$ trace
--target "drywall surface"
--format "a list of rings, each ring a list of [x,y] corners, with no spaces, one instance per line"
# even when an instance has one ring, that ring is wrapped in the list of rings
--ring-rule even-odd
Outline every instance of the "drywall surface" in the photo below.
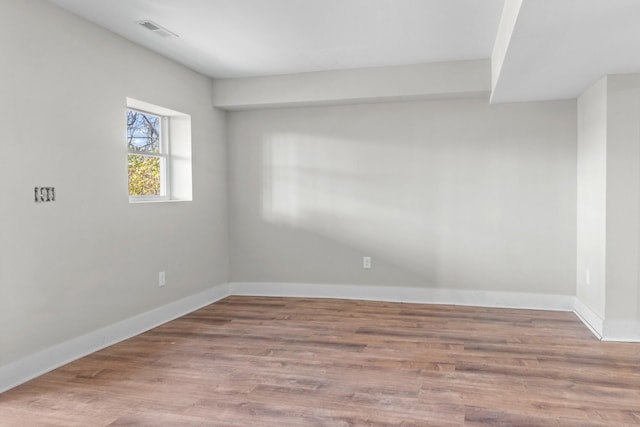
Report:
[[[576,101],[490,105],[487,99],[465,99],[231,112],[228,117],[230,209],[231,221],[231,277],[235,282],[279,282],[402,286],[575,295],[576,274]],[[372,256],[372,269],[362,269],[363,256]]]
[[[487,95],[491,89],[490,60],[470,60],[462,61],[420,64],[397,66],[312,72],[288,75],[215,80],[213,85],[214,103],[216,107],[232,110],[290,106],[298,106],[374,102],[381,101],[432,98],[455,98]]]
[[[2,196],[0,239],[0,366],[35,352],[228,281],[228,266],[224,113],[213,110],[210,80],[42,1],[0,1],[0,40],[3,61],[0,70],[0,145]],[[126,96],[189,114],[192,120],[193,202],[129,204],[127,195]],[[56,186],[56,202],[34,203],[34,186]],[[158,271],[166,271],[166,287],[158,288]]]
[[[607,321],[614,320],[636,321],[638,317],[639,297],[639,277],[638,273],[640,217],[640,74],[608,75],[607,106],[607,182],[606,219],[607,241],[606,279],[607,283],[606,314]]]
[[[505,59],[509,45],[517,20],[522,4],[522,0],[506,0],[504,4],[499,26],[492,52],[491,60],[492,78],[492,90],[495,88],[500,75],[501,69]]]
[[[607,78],[605,77],[578,98],[577,196],[577,272],[576,297],[604,320],[605,315],[606,267],[606,237],[607,135]]]

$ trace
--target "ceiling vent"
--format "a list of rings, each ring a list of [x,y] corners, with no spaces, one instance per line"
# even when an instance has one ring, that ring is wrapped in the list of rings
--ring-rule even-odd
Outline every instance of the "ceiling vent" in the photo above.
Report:
[[[177,38],[178,35],[150,20],[145,20],[141,21],[138,21],[138,24],[160,36],[164,38]]]

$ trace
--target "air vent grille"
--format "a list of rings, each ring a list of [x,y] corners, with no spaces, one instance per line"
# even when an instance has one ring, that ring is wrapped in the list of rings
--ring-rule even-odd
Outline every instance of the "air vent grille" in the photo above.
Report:
[[[160,27],[159,27],[151,22],[149,21],[142,21],[138,23],[148,29],[152,31],[155,31],[160,30]]]
[[[152,21],[148,20],[144,20],[142,21],[138,21],[138,24],[160,36],[164,38],[177,38],[178,35]]]

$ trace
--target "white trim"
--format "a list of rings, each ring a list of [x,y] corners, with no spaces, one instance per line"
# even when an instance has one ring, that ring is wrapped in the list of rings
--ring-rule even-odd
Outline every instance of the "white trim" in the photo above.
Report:
[[[186,297],[163,306],[143,313],[51,347],[25,357],[12,363],[0,367],[0,394],[27,381],[89,354],[142,333],[228,296],[230,287],[226,284],[222,284],[194,295]]]
[[[604,320],[604,332],[602,340],[604,341],[617,342],[640,342],[640,321],[630,320]]]
[[[470,306],[567,311],[574,311],[574,297],[565,295],[488,291],[459,290],[431,288],[354,285],[282,283],[254,282],[231,282],[231,295],[272,296],[287,297],[332,298],[416,303],[464,305]]]
[[[586,305],[579,299],[576,296],[575,301],[575,305],[574,312],[578,317],[592,332],[598,339],[602,339],[603,335],[604,327],[604,321],[601,316],[594,311]]]

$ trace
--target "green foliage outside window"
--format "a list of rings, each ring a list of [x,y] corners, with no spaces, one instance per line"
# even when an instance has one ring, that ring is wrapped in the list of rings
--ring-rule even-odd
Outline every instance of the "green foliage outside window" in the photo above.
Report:
[[[161,189],[160,158],[137,155],[129,155],[128,160],[128,187],[130,196],[137,196],[160,195]]]

